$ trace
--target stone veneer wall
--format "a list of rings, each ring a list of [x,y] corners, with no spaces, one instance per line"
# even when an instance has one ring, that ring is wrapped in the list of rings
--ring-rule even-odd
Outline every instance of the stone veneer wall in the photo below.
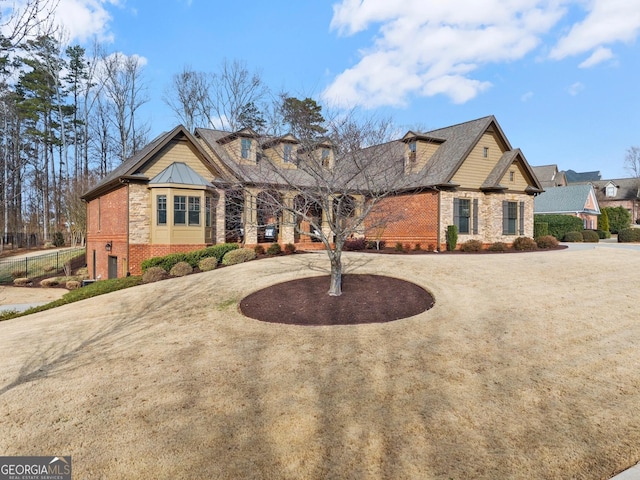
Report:
[[[130,183],[129,186],[129,236],[131,244],[145,244],[151,242],[150,234],[151,230],[151,215],[150,192],[146,185]]]
[[[503,235],[502,201],[525,202],[524,236],[533,238],[534,208],[534,197],[531,195],[515,193],[495,194],[486,194],[481,192],[463,191],[455,192],[441,192],[441,218],[440,222],[441,242],[441,248],[446,248],[446,236],[447,226],[453,224],[453,198],[470,199],[473,203],[473,199],[478,199],[478,234],[458,234],[458,244],[471,239],[481,240],[484,244],[499,242],[510,244],[520,235],[518,229],[515,235]],[[519,226],[519,219],[517,225]]]

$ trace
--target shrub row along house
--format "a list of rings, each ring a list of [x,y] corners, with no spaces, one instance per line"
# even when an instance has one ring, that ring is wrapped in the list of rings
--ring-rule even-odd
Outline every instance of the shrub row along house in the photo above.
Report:
[[[87,204],[87,265],[93,278],[112,278],[129,274],[139,274],[143,259],[170,253],[191,251],[226,241],[240,241],[248,246],[271,241],[297,244],[298,248],[319,247],[317,229],[329,236],[332,211],[323,197],[333,197],[334,203],[347,197],[355,211],[364,211],[368,201],[375,196],[380,200],[356,234],[391,244],[400,243],[440,249],[445,247],[447,225],[457,225],[460,242],[475,238],[486,244],[498,241],[510,243],[518,236],[533,236],[534,196],[543,189],[521,151],[512,147],[494,116],[487,117],[424,133],[409,132],[402,138],[346,155],[327,138],[307,144],[291,135],[275,138],[263,138],[250,129],[233,132],[197,128],[193,134],[181,126],[161,135],[113,171],[83,197]],[[377,157],[377,165],[385,165],[372,175],[363,174],[374,165],[365,161]],[[311,188],[317,193],[317,201],[311,201],[303,192]],[[335,172],[345,165],[342,173],[354,172],[337,180]],[[317,161],[321,168],[310,169],[311,160]],[[323,189],[320,180],[332,177]],[[340,195],[329,189],[340,185]],[[292,206],[288,211],[276,205]]]

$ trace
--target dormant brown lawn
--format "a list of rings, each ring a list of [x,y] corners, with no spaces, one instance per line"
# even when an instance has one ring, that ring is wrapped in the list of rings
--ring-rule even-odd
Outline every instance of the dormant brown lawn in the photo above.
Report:
[[[599,246],[591,250],[517,254],[390,256],[353,253],[345,256],[351,272],[391,275],[418,283],[435,295],[436,307],[417,316],[391,323],[350,326],[306,327],[272,324],[244,318],[236,307],[241,297],[262,287],[307,275],[327,274],[328,262],[323,254],[298,255],[254,262],[122,291],[37,314],[0,323],[0,455],[72,455],[74,478],[369,479],[377,478],[492,479],[606,479],[640,460],[640,252]]]

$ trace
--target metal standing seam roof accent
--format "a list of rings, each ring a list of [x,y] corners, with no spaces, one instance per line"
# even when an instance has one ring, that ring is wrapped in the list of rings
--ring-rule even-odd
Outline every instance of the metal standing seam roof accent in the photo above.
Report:
[[[182,162],[174,162],[148,182],[151,184],[180,184],[213,187],[212,183],[208,181],[186,164]]]
[[[600,214],[600,210],[597,206],[597,202],[594,191],[592,186],[588,184],[582,184],[548,188],[542,193],[535,197],[534,202],[534,213],[538,214],[549,213],[581,213]],[[596,202],[596,210],[585,208],[590,194],[593,194],[594,201]]]

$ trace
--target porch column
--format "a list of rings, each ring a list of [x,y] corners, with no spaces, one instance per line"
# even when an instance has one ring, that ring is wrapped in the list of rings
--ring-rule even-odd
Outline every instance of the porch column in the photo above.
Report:
[[[291,210],[284,210],[282,213],[282,220],[280,240],[283,244],[294,243],[295,241],[295,224],[296,220],[295,216]],[[291,192],[285,192],[283,196],[283,201],[288,209],[293,209],[294,194]]]
[[[244,243],[250,245],[254,245],[258,243],[257,214],[257,203],[256,199],[257,191],[245,191],[244,196]]]
[[[215,208],[215,236],[214,240],[216,244],[225,243],[226,239],[226,195],[225,190],[221,189],[216,189],[217,197],[218,195],[217,202]]]

